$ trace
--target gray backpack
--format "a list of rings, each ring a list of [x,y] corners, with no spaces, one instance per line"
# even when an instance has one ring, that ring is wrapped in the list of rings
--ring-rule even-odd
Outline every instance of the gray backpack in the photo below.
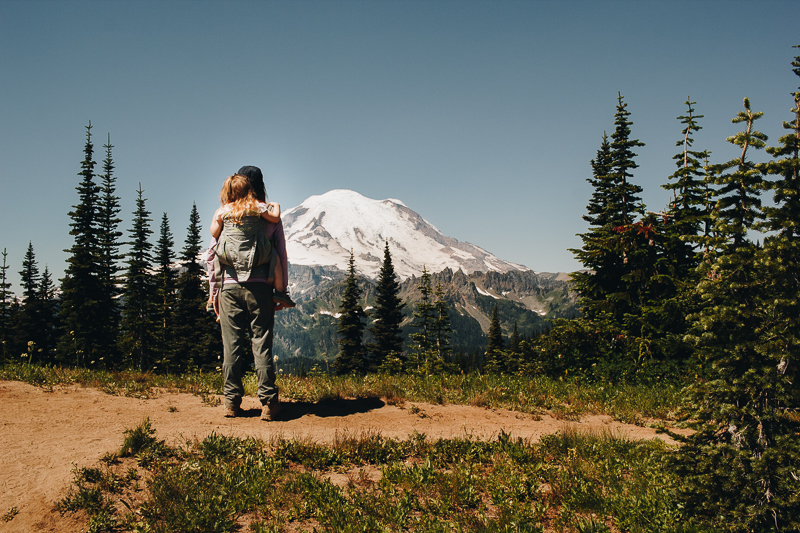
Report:
[[[266,236],[266,230],[269,222],[259,216],[244,216],[240,224],[236,224],[225,219],[222,231],[215,248],[214,272],[217,283],[222,283],[224,277],[235,278],[240,282],[246,282],[252,277],[266,278],[268,282],[273,282],[277,257],[274,246]]]

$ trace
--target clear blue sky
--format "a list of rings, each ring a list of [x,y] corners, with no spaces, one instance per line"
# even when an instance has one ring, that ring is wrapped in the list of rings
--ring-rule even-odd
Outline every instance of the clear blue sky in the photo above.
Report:
[[[103,159],[102,146],[110,133],[127,238],[138,184],[142,184],[152,216],[155,242],[162,213],[167,211],[178,247],[182,247],[192,203],[196,202],[206,227],[224,178],[245,163],[263,168],[270,197],[289,209],[311,195],[346,187],[373,199],[399,198],[449,236],[481,246],[501,258],[544,271],[570,271],[580,267],[567,248],[577,247],[591,188],[585,180],[604,131],[612,132],[617,92],[623,93],[634,123],[631,134],[647,144],[638,151],[636,178],[649,210],[662,210],[669,195],[660,187],[672,172],[684,102],[690,94],[703,118],[695,147],[711,149],[714,163],[732,159],[737,151],[724,140],[738,130],[731,122],[746,95],[765,117],[756,124],[776,144],[800,80],[791,71],[790,62],[800,49],[800,1],[718,1],[555,1],[399,1],[24,1],[0,1],[0,214],[4,230],[0,248],[7,247],[15,293],[24,252],[32,240],[41,271],[46,265],[61,278],[70,244],[68,212],[75,203],[86,125],[92,121],[98,166]]]

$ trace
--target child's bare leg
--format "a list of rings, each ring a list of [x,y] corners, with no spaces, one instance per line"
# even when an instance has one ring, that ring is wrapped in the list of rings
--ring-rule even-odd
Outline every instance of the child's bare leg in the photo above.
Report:
[[[274,277],[274,283],[275,291],[273,297],[273,301],[282,305],[282,307],[295,307],[295,302],[289,297],[280,265],[280,263],[278,263],[275,268]]]

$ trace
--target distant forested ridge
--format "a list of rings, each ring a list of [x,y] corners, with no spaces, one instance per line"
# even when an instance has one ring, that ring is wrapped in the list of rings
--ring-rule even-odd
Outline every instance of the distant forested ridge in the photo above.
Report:
[[[540,333],[547,328],[547,319],[573,317],[577,315],[576,294],[570,290],[570,282],[553,274],[538,274],[531,271],[495,272],[465,274],[461,271],[446,270],[431,274],[431,285],[442,284],[453,329],[451,343],[455,349],[467,351],[482,350],[485,346],[490,319],[495,303],[501,307],[501,324],[506,334],[510,335],[516,320],[519,329],[529,335]],[[325,358],[333,359],[337,353],[336,342],[337,315],[344,285],[345,273],[335,268],[290,264],[290,278],[293,286],[292,293],[299,304],[297,308],[279,312],[276,316],[276,351],[281,358],[301,357],[310,359]],[[412,330],[410,326],[413,304],[419,300],[419,278],[411,277],[399,283],[399,296],[406,304],[404,311],[403,334],[406,341]],[[362,304],[367,310],[375,304],[375,281],[362,276],[358,279],[364,289]]]

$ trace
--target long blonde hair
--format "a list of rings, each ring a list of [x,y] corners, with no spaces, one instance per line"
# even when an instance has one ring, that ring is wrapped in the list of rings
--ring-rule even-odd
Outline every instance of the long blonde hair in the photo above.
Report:
[[[242,217],[247,216],[258,215],[258,202],[255,192],[250,183],[247,177],[238,174],[234,174],[225,180],[220,195],[220,201],[223,206],[229,206],[229,207],[224,217],[236,224],[241,224]]]

